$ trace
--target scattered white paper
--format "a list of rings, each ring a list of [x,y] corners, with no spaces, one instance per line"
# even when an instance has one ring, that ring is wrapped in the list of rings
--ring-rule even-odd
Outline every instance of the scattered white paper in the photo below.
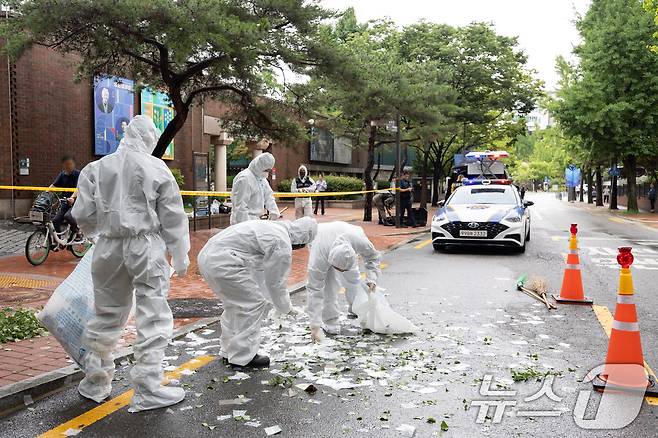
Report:
[[[232,418],[232,415],[220,415],[222,416],[217,416],[217,421],[224,421]]]
[[[396,428],[396,431],[399,431],[403,436],[408,437],[410,438],[414,436],[416,428],[413,426],[405,424],[403,424]]]
[[[278,434],[282,432],[282,430],[280,426],[276,425],[274,426],[272,426],[264,428],[264,430],[267,436],[270,436]]]
[[[249,379],[252,377],[250,375],[243,372],[235,372],[237,373],[232,376],[228,377],[229,380],[244,380]]]
[[[81,431],[80,429],[68,428],[64,433],[64,435],[68,437],[73,436],[77,436]]]

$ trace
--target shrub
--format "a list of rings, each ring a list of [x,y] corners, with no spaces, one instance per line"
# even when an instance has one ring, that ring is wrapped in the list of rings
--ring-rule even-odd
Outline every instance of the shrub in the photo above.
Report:
[[[20,309],[14,310],[10,308],[0,309],[0,343],[25,339],[29,339],[43,334],[46,330],[38,321],[33,311],[28,309]]]
[[[345,192],[360,191],[364,190],[364,185],[362,180],[354,177],[328,175],[324,177],[327,182],[327,191],[332,192]],[[278,192],[290,192],[291,184],[292,180],[288,179],[279,181],[277,188]],[[325,197],[325,199],[358,199],[364,195],[349,195],[347,196],[339,196]]]

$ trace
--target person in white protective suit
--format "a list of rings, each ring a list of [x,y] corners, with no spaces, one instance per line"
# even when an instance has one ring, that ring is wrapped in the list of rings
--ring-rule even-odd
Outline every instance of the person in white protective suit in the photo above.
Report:
[[[301,165],[298,170],[298,176],[291,181],[291,193],[311,193],[315,191],[315,183],[312,178],[308,175],[308,169],[303,165]],[[297,219],[304,217],[310,217],[312,214],[312,202],[310,197],[297,197],[294,202],[295,204],[295,214]]]
[[[329,334],[338,334],[340,330],[338,298],[339,289],[344,286],[350,314],[352,304],[358,289],[364,285],[359,271],[357,257],[362,256],[366,273],[365,283],[371,292],[375,290],[380,271],[381,255],[369,240],[361,227],[337,221],[319,224],[317,237],[310,246],[310,252],[308,264],[307,309],[310,319],[312,341],[317,342],[322,339],[322,330]]]
[[[169,289],[170,268],[167,258],[168,254],[173,260],[173,268],[179,277],[185,275],[189,264],[188,253],[190,246],[188,219],[184,209],[178,186],[170,170],[163,161],[151,155],[159,138],[159,132],[149,117],[139,114],[130,122],[116,152],[91,163],[82,170],[78,184],[78,196],[72,212],[84,234],[97,237],[92,263],[92,275],[94,290],[95,314],[88,324],[84,337],[88,350],[83,360],[85,375],[78,388],[81,395],[100,402],[109,396],[114,372],[113,350],[121,336],[133,304],[133,289],[135,294],[137,337],[134,346],[136,363],[129,374],[135,391],[131,401],[131,412],[168,406],[180,402],[186,396],[183,388],[163,386],[163,359],[166,347],[172,335],[173,319],[167,300]]]
[[[273,155],[269,153],[263,153],[251,161],[247,169],[243,170],[237,174],[233,181],[231,193],[232,209],[230,220],[231,225],[250,220],[258,220],[263,214],[265,208],[268,212],[270,221],[280,218],[280,213],[275,201],[272,190],[267,180],[269,173],[275,165],[275,160]]]
[[[199,270],[212,289],[223,301],[224,312],[221,317],[221,355],[230,365],[260,368],[269,366],[269,358],[259,354],[261,321],[265,318],[272,306],[281,314],[298,314],[291,304],[287,286],[288,273],[290,269],[293,247],[306,245],[314,239],[317,232],[317,223],[312,218],[303,218],[292,222],[248,221],[230,227],[211,238],[199,253],[198,260]],[[264,271],[265,282],[260,282],[257,278],[256,271]]]

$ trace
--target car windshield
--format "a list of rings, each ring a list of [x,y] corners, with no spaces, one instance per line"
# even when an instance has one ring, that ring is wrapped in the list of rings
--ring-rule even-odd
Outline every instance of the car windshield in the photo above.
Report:
[[[451,205],[476,204],[516,204],[516,200],[511,187],[481,187],[462,187],[455,191],[448,204]]]

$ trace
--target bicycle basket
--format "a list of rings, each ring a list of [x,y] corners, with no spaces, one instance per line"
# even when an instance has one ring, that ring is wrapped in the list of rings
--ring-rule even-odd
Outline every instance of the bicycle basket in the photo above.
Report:
[[[58,213],[60,206],[60,200],[56,193],[49,192],[42,192],[36,198],[30,211],[30,219],[37,221],[48,221]]]

